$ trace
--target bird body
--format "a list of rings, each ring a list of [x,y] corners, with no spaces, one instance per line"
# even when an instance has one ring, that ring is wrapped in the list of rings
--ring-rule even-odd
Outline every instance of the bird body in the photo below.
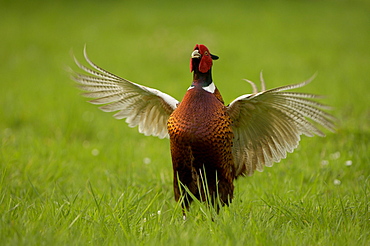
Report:
[[[141,133],[161,137],[169,137],[173,167],[175,200],[179,200],[184,195],[183,206],[188,207],[193,198],[183,188],[187,189],[197,198],[203,201],[207,200],[208,195],[214,204],[217,197],[222,204],[229,204],[233,197],[234,186],[233,182],[238,176],[252,175],[255,170],[262,171],[264,166],[270,166],[286,157],[287,152],[291,152],[297,147],[302,134],[309,136],[319,135],[324,136],[323,132],[318,129],[316,125],[320,125],[330,130],[334,129],[334,117],[324,111],[328,107],[314,100],[318,96],[311,94],[285,91],[292,89],[299,88],[309,83],[313,78],[298,84],[284,86],[269,90],[265,89],[264,81],[261,74],[262,91],[258,91],[254,83],[249,81],[253,88],[253,93],[240,96],[226,106],[219,91],[212,80],[212,71],[213,60],[218,60],[217,56],[211,54],[205,45],[196,45],[191,55],[190,64],[190,69],[193,74],[193,80],[191,85],[180,102],[169,95],[157,90],[131,82],[115,75],[97,66],[88,58],[85,50],[85,59],[92,68],[84,66],[75,59],[76,65],[89,74],[76,74],[72,77],[79,83],[82,90],[86,91],[85,96],[95,98],[91,103],[96,104],[103,104],[102,110],[108,112],[117,112],[114,116],[119,119],[125,118],[130,127],[138,126]]]
[[[226,107],[217,99],[213,93],[207,91],[200,87],[196,86],[187,92],[183,100],[169,118],[168,127],[170,138],[171,151],[174,174],[175,199],[178,200],[181,194],[178,184],[177,178],[199,199],[206,200],[204,189],[200,189],[202,182],[201,172],[205,171],[207,184],[208,189],[212,197],[216,196],[217,186],[218,181],[220,187],[218,191],[221,201],[225,203],[232,198],[233,190],[233,180],[235,176],[232,152],[232,146],[233,136],[231,124],[231,120],[226,111]],[[186,196],[186,202],[191,199]]]

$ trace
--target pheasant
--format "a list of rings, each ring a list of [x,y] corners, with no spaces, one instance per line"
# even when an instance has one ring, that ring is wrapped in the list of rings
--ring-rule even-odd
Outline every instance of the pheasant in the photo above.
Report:
[[[191,54],[190,69],[193,74],[193,81],[180,102],[171,96],[158,90],[134,83],[111,73],[94,64],[88,57],[85,48],[84,56],[90,67],[83,65],[74,58],[78,67],[87,73],[75,73],[72,78],[77,82],[87,98],[95,98],[89,103],[101,105],[100,109],[106,112],[115,112],[114,117],[118,119],[125,119],[130,127],[138,126],[139,133],[165,138],[169,137],[173,168],[173,181],[175,200],[182,201],[183,208],[188,208],[194,197],[202,201],[210,198],[214,205],[217,199],[222,205],[230,203],[233,198],[234,188],[233,181],[240,176],[252,175],[255,170],[262,171],[265,165],[269,167],[283,159],[297,147],[302,134],[311,137],[315,135],[326,136],[317,126],[319,125],[334,132],[334,117],[324,111],[330,108],[314,100],[319,97],[312,94],[285,91],[302,87],[311,82],[314,77],[300,83],[267,90],[261,73],[261,91],[257,91],[257,87],[253,82],[246,80],[252,85],[253,93],[240,96],[226,106],[220,93],[213,81],[211,72],[213,61],[220,57],[212,54],[205,45],[197,44]]]

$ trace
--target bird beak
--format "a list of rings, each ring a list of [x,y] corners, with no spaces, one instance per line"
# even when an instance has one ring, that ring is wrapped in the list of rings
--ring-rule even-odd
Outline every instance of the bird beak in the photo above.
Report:
[[[200,55],[199,50],[194,50],[191,55],[191,58],[200,58],[201,57],[201,53]]]

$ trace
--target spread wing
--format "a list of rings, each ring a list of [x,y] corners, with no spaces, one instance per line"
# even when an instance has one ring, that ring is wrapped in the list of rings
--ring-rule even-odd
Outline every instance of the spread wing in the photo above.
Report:
[[[233,153],[236,171],[236,176],[243,175],[252,175],[255,170],[262,171],[264,166],[272,166],[274,162],[278,162],[286,157],[287,152],[292,152],[298,145],[301,133],[310,137],[315,135],[326,136],[323,132],[317,128],[317,124],[332,131],[334,130],[334,117],[322,110],[329,109],[329,107],[312,100],[320,97],[312,94],[292,92],[285,92],[288,90],[303,87],[312,81],[314,76],[308,80],[298,84],[289,85],[268,90],[265,90],[264,82],[261,74],[262,91],[257,93],[257,88],[252,81],[247,81],[253,85],[254,93],[241,96],[234,100],[227,108],[227,110],[233,122],[234,142],[233,149]]]
[[[115,75],[101,68],[92,62],[87,56],[85,47],[84,52],[84,57],[91,68],[84,66],[75,59],[76,65],[88,74],[83,74],[75,73],[72,78],[81,85],[78,86],[83,90],[87,92],[82,95],[95,99],[88,101],[93,104],[104,105],[99,108],[106,112],[115,112],[114,117],[118,119],[125,118],[130,127],[138,126],[139,132],[148,135],[158,136],[160,138],[168,137],[167,126],[167,122],[170,115],[177,106],[178,101],[169,95],[157,90],[134,83]]]

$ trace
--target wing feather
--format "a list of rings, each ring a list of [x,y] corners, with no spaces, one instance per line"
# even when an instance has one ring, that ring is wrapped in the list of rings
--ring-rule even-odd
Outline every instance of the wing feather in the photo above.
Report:
[[[157,136],[161,138],[168,137],[167,126],[167,121],[170,115],[177,106],[179,102],[173,97],[158,90],[140,85],[124,79],[105,70],[95,64],[88,58],[85,46],[84,55],[86,61],[91,67],[83,66],[75,57],[74,60],[78,67],[83,70],[86,74],[75,73],[72,77],[79,84],[79,88],[86,92],[82,95],[95,99],[88,101],[93,104],[104,105],[99,108],[105,112],[116,112],[113,116],[118,119],[126,118],[126,122],[132,127],[138,126],[139,132],[148,135]]]
[[[317,126],[321,126],[333,132],[335,117],[324,111],[331,108],[316,101],[320,96],[308,93],[286,92],[286,90],[299,88],[305,86],[313,80],[314,76],[308,80],[297,84],[284,86],[264,91],[258,92],[253,82],[247,81],[253,85],[253,94],[242,95],[236,99],[227,107],[227,111],[233,122],[234,142],[233,149],[233,153],[236,172],[236,176],[243,175],[252,175],[255,170],[262,171],[264,166],[271,166],[282,159],[286,158],[287,152],[291,153],[298,146],[300,139],[300,135],[312,136],[316,135],[321,136],[326,136]],[[264,90],[264,82],[261,74],[261,82]]]

